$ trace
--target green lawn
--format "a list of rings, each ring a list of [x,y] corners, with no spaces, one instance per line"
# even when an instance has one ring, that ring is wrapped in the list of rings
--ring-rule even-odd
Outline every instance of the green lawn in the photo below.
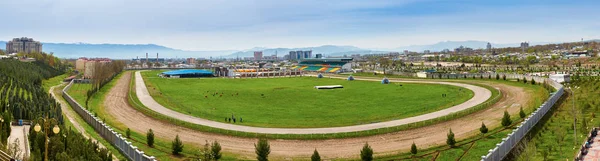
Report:
[[[222,122],[233,114],[237,118],[242,117],[244,125],[267,127],[326,127],[354,125],[405,118],[432,112],[447,108],[470,99],[473,95],[472,91],[459,87],[444,85],[398,83],[383,85],[379,82],[363,81],[349,81],[337,79],[306,77],[255,79],[234,79],[212,78],[188,79],[172,79],[160,78],[155,76],[162,71],[148,71],[142,73],[151,94],[158,103],[177,111],[199,117]],[[344,85],[343,89],[319,90],[312,88],[319,85]],[[440,97],[444,92],[448,97]]]

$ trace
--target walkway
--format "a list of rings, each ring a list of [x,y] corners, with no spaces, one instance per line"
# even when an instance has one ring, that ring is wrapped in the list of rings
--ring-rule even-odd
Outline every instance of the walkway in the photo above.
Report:
[[[391,82],[420,83],[442,84],[462,87],[473,91],[475,95],[471,99],[458,105],[438,111],[430,113],[412,117],[396,120],[360,125],[324,128],[273,128],[255,127],[238,125],[218,122],[188,115],[174,111],[163,106],[158,103],[151,97],[141,76],[140,71],[136,71],[135,76],[135,81],[136,93],[138,98],[142,104],[152,110],[167,116],[191,123],[215,128],[252,133],[271,134],[322,134],[337,133],[354,132],[370,130],[398,126],[427,120],[447,115],[451,113],[461,111],[482,103],[491,97],[491,91],[479,86],[459,83],[447,82],[421,81],[403,81],[391,80]],[[378,79],[361,79],[357,78],[354,80],[381,81]]]
[[[11,132],[7,143],[8,147],[12,146],[12,144],[16,143],[18,138],[18,140],[19,152],[16,154],[15,159],[29,158],[30,155],[28,139],[28,134],[30,127],[30,125],[17,126],[11,125]],[[8,154],[11,155],[13,154]]]

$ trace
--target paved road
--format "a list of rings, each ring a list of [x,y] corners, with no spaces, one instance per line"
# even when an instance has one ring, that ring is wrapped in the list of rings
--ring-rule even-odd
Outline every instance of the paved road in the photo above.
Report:
[[[449,82],[421,81],[412,80],[408,81],[391,80],[391,82],[420,83],[441,84],[458,86],[474,91],[474,97],[467,101],[455,106],[438,111],[430,113],[412,117],[396,120],[360,125],[324,128],[269,128],[245,126],[218,122],[188,115],[174,111],[163,106],[158,103],[151,97],[141,76],[140,71],[136,71],[135,76],[136,95],[142,104],[152,110],[160,113],[164,115],[184,121],[200,125],[229,130],[253,133],[270,134],[322,134],[337,133],[354,132],[377,129],[398,126],[423,121],[447,115],[451,113],[461,111],[482,103],[491,97],[491,91],[479,86],[459,83]],[[367,79],[355,78],[355,80],[376,81],[382,81],[379,79]]]

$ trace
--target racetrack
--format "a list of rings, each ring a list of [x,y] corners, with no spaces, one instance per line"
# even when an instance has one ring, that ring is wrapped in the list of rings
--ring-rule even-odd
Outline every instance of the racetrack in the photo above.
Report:
[[[532,95],[522,88],[492,82],[485,84],[500,89],[503,96],[493,107],[456,119],[424,127],[379,135],[355,138],[320,140],[270,140],[271,148],[271,158],[277,160],[300,157],[305,158],[310,157],[315,147],[324,159],[339,158],[357,158],[364,143],[368,142],[373,148],[377,155],[395,154],[401,151],[407,151],[414,141],[419,148],[426,148],[445,144],[446,133],[451,127],[458,140],[476,135],[482,122],[486,124],[491,129],[499,126],[504,110],[508,110],[512,114],[518,113],[520,105],[526,104]],[[238,154],[245,158],[250,159],[254,157],[254,145],[257,139],[235,137],[203,132],[171,124],[145,115],[129,105],[127,96],[131,79],[131,71],[126,71],[106,96],[104,104],[104,109],[119,122],[137,132],[143,134],[149,129],[153,129],[156,137],[166,140],[172,140],[178,134],[185,143],[201,146],[206,141],[218,141],[223,146],[223,151]]]
[[[414,83],[439,84],[450,85],[466,88],[473,91],[474,96],[469,100],[458,105],[434,112],[407,118],[389,121],[360,125],[338,127],[318,128],[273,128],[255,127],[232,124],[224,123],[196,117],[178,112],[167,108],[156,102],[149,93],[139,70],[135,74],[136,93],[138,98],[142,104],[152,110],[167,116],[191,123],[215,128],[252,133],[273,134],[325,134],[336,133],[355,132],[392,127],[404,125],[432,119],[445,116],[452,113],[461,111],[482,103],[489,99],[492,94],[488,89],[474,85],[451,82],[419,81],[395,80],[391,80],[391,82]],[[354,80],[377,81],[381,81],[378,79],[365,79],[357,78]]]

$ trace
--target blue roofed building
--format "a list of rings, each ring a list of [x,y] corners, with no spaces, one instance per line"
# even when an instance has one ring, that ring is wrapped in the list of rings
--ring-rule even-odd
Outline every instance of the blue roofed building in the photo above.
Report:
[[[184,69],[180,70],[174,70],[163,72],[159,75],[163,77],[174,78],[185,78],[204,77],[210,77],[214,76],[212,71],[207,70],[193,69]]]

